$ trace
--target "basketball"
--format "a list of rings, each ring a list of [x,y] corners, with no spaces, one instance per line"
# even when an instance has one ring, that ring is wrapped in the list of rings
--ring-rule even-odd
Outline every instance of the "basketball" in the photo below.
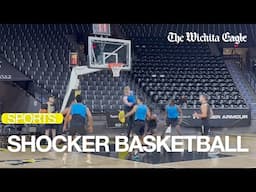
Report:
[[[122,110],[121,110],[118,115],[119,120],[121,123],[125,123],[125,112]]]

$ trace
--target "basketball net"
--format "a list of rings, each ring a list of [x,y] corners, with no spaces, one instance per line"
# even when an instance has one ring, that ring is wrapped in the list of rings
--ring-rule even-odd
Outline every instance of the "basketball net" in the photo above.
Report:
[[[124,64],[120,63],[109,63],[108,66],[112,71],[113,75],[113,77],[119,77],[120,76],[120,72]]]

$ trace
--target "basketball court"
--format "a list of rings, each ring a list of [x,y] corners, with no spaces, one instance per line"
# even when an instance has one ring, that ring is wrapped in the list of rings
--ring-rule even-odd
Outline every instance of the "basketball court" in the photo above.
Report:
[[[191,152],[163,154],[157,153],[151,154],[141,153],[139,161],[129,160],[124,160],[123,157],[128,155],[127,153],[122,156],[115,153],[99,153],[87,155],[86,153],[72,152],[67,154],[54,152],[44,153],[37,152],[33,153],[29,152],[25,152],[13,153],[9,152],[5,149],[0,149],[0,168],[256,168],[256,151],[255,147],[256,141],[254,134],[242,136],[244,146],[250,149],[250,153],[235,153],[207,154]],[[235,142],[233,137],[231,137],[231,145]],[[90,162],[87,161],[89,157]]]

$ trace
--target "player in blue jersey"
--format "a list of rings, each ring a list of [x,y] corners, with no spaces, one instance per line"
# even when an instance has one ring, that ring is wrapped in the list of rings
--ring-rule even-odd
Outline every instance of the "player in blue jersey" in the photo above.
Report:
[[[166,107],[166,119],[167,127],[170,129],[175,128],[177,133],[180,135],[181,135],[180,129],[180,125],[182,122],[183,114],[181,108],[179,106],[175,105],[175,101],[172,99],[168,105]]]
[[[138,97],[137,100],[137,104],[133,107],[131,111],[126,114],[125,117],[128,117],[134,114],[134,128],[133,126],[132,131],[142,139],[144,135],[146,122],[147,119],[150,115],[148,107],[143,103],[143,99],[142,97]]]
[[[93,130],[93,120],[92,115],[88,107],[82,103],[82,97],[79,95],[77,95],[76,98],[76,102],[71,105],[70,110],[67,115],[69,116],[70,120],[70,127],[69,134],[72,135],[85,135],[86,133],[86,128],[85,130],[86,122],[87,120],[88,122],[88,129],[87,127],[88,133],[91,133]]]
[[[148,108],[143,102],[143,98],[139,97],[137,99],[137,104],[133,107],[131,111],[126,114],[125,117],[130,117],[128,116],[134,115],[134,125],[132,128],[133,133],[134,133],[138,136],[139,136],[141,142],[143,145],[143,139],[145,132],[145,128],[147,120],[150,116],[150,113]],[[138,162],[139,158],[138,150],[134,150],[132,155],[132,159]]]

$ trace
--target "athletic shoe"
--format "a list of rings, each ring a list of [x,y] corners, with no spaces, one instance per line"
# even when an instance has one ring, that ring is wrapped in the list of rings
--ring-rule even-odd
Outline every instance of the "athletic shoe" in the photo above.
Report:
[[[217,148],[216,150],[212,152],[208,152],[208,156],[218,156],[216,155],[220,154],[220,152]]]
[[[132,159],[133,161],[137,161],[138,163],[139,159],[139,155],[137,154],[135,155],[133,155]]]
[[[133,155],[132,158],[133,161],[139,161],[139,151],[137,150],[135,150]]]

